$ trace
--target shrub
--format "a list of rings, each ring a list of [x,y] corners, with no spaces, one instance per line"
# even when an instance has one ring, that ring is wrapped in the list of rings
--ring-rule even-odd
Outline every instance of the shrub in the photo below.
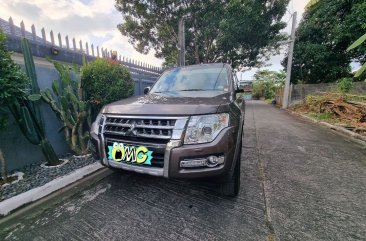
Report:
[[[129,72],[127,68],[120,65],[109,60],[103,59],[97,59],[96,61],[89,63],[82,68],[82,74],[81,78],[84,88],[86,96],[86,100],[90,102],[92,107],[92,114],[94,118],[103,106],[110,103],[133,95],[134,91],[134,83]]]
[[[264,96],[265,88],[265,87],[263,83],[259,83],[255,82],[254,84],[253,82],[253,99],[259,99]]]
[[[20,99],[26,99],[27,95],[25,91],[29,84],[29,80],[24,73],[20,68],[11,58],[9,53],[6,48],[6,37],[4,33],[0,30],[0,90],[0,106],[6,106],[15,100]]]
[[[353,82],[352,78],[342,78],[337,81],[337,90],[342,93],[347,93],[351,90],[353,86]]]
[[[254,81],[253,86],[253,95],[255,99],[258,99],[263,97],[266,99],[272,99],[275,97],[276,93],[276,91],[278,88],[272,80],[264,81]]]

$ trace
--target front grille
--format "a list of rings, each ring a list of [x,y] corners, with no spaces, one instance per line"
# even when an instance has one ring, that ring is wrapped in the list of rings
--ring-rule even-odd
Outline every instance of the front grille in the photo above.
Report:
[[[110,117],[107,117],[105,122],[104,131],[104,135],[114,135],[135,137],[140,138],[163,139],[167,140],[171,139],[172,134],[176,120],[174,119],[160,119],[138,118]]]
[[[107,116],[102,124],[103,126],[103,133],[105,148],[105,152],[108,153],[108,146],[112,146],[114,142],[125,144],[124,145],[133,147],[144,146],[153,152],[152,155],[151,165],[138,164],[131,162],[123,162],[132,165],[136,165],[159,168],[164,168],[164,158],[166,147],[172,136],[175,129],[180,130],[184,127],[186,120],[185,118],[177,117],[145,117]]]

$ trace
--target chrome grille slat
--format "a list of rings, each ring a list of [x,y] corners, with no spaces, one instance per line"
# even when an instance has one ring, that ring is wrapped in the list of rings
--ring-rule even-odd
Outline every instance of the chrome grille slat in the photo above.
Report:
[[[136,124],[135,127],[135,129],[140,128],[157,129],[174,129],[174,126],[167,126],[155,125],[157,126],[153,125],[140,125]],[[129,127],[132,125],[130,124],[124,124],[112,123],[108,123],[107,121],[106,125],[110,126],[125,127]]]
[[[162,139],[167,140],[171,139],[175,124],[178,118],[161,118],[155,117],[151,118],[141,117],[111,116],[107,116],[104,126],[104,134],[108,134],[113,135],[137,137],[145,138]]]

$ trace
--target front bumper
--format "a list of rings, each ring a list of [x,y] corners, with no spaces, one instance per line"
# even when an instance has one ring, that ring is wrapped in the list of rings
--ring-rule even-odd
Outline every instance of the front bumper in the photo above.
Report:
[[[217,136],[213,142],[202,144],[187,145],[183,145],[179,147],[174,148],[170,151],[169,162],[169,173],[168,178],[201,178],[225,175],[230,171],[234,159],[236,139],[236,133],[234,132],[234,128],[230,127],[225,129]],[[180,167],[180,161],[187,159],[206,158],[212,155],[224,156],[224,163],[215,167],[186,168]]]
[[[212,142],[203,144],[184,145],[181,140],[171,140],[166,144],[162,144],[142,143],[134,141],[129,141],[128,144],[135,145],[144,145],[159,155],[163,155],[164,159],[164,163],[163,167],[153,167],[138,165],[133,165],[126,163],[108,160],[105,151],[105,141],[101,136],[91,135],[91,147],[94,157],[99,160],[105,166],[156,176],[163,176],[167,178],[179,178],[183,179],[196,178],[202,178],[225,175],[230,172],[234,160],[237,134],[232,126],[221,131],[221,132]],[[180,161],[190,159],[206,158],[211,155],[224,156],[224,163],[215,167],[183,168],[180,165]]]

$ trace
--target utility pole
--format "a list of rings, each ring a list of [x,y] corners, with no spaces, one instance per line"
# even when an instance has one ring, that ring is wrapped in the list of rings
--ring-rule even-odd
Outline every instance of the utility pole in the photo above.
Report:
[[[178,58],[178,66],[185,66],[185,25],[184,20],[185,16],[184,16],[179,20],[178,31],[178,49],[179,53]]]
[[[293,57],[293,53],[295,41],[296,22],[297,20],[297,12],[294,12],[292,18],[293,16],[291,36],[290,40],[290,44],[288,53],[287,72],[286,78],[285,85],[283,100],[282,107],[283,109],[287,109],[289,106],[289,102],[290,86],[291,74]]]

